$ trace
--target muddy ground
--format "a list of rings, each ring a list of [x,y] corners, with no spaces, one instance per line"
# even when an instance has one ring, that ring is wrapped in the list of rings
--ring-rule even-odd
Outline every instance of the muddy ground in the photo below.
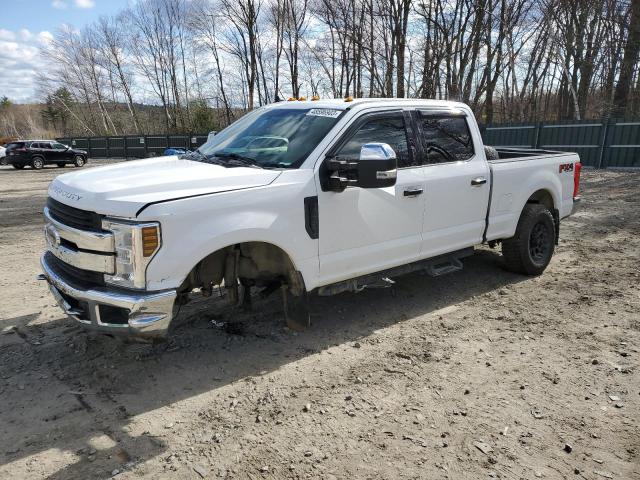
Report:
[[[219,299],[200,300],[181,311],[181,323],[166,346],[128,345],[107,337],[92,337],[62,315],[43,283],[36,281],[39,255],[44,246],[41,214],[48,182],[61,171],[52,167],[39,172],[1,167],[0,182],[0,478],[217,478],[252,478],[597,479],[640,479],[640,173],[586,171],[583,176],[582,211],[562,224],[560,245],[547,272],[539,278],[528,278],[505,272],[498,252],[483,248],[465,262],[465,270],[437,279],[415,273],[399,279],[395,288],[313,299],[313,328],[299,335],[285,329],[277,298],[267,302],[254,314],[237,314],[223,307]]]

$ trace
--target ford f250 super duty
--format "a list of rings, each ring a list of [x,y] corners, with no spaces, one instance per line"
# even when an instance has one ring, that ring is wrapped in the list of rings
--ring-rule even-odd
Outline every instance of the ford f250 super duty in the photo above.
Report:
[[[308,325],[307,293],[328,295],[393,281],[388,278],[420,269],[435,276],[462,268],[461,259],[473,253],[475,244],[500,244],[507,269],[526,275],[539,275],[547,268],[557,242],[561,220],[572,213],[577,204],[581,164],[577,155],[563,152],[485,148],[472,112],[466,105],[447,101],[389,99],[284,101],[255,109],[207,141],[201,148],[183,155],[128,162],[60,175],[51,183],[44,213],[47,249],[41,259],[44,279],[63,310],[81,324],[99,331],[147,339],[165,338],[179,306],[197,291],[208,296],[217,285],[235,305],[251,302],[251,289],[282,293],[286,320],[293,329]]]

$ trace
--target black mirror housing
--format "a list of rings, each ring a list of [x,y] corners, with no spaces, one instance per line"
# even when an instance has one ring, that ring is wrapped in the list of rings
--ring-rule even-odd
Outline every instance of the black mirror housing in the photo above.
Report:
[[[392,186],[396,184],[397,172],[397,156],[393,149],[386,143],[367,143],[361,147],[360,157],[358,161],[357,169],[358,175],[357,186],[364,188],[382,188]]]
[[[321,169],[321,183],[323,190],[339,192],[350,186],[364,188],[382,188],[396,185],[397,169],[397,158],[393,149],[387,143],[367,143],[361,147],[359,159],[355,161],[336,157],[330,158],[324,163],[324,171]]]

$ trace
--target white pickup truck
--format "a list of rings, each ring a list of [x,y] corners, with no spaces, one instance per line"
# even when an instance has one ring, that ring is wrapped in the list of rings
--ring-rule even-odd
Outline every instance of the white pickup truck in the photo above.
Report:
[[[538,275],[548,266],[558,238],[560,220],[571,214],[577,205],[581,163],[575,153],[485,148],[471,109],[463,104],[446,101],[390,99],[283,101],[254,110],[187,155],[128,162],[60,175],[51,183],[45,212],[47,249],[41,260],[43,276],[65,313],[94,330],[146,339],[164,339],[178,309],[195,291],[210,296],[213,286],[220,286],[230,301],[240,305],[251,300],[251,289],[283,294],[286,322],[294,329],[308,326],[307,293],[324,295],[358,290],[420,268],[435,276],[462,268],[461,258],[473,253],[474,245],[501,243],[506,268],[523,274]]]

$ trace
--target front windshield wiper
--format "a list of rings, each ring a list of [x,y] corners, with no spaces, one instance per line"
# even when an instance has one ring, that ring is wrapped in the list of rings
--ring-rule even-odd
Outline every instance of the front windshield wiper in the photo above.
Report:
[[[267,162],[269,163],[264,163],[260,165],[264,168],[283,169],[288,169],[293,168],[291,164],[290,163],[278,162]]]
[[[191,157],[195,154],[203,160],[208,160],[208,159],[202,152],[197,149],[196,150],[190,151],[183,154],[178,157],[181,159],[191,159]]]
[[[237,162],[243,165],[258,168],[263,168],[255,159],[250,157],[246,156],[233,152],[228,152],[221,151],[217,152],[213,152],[213,156],[219,158],[227,158]]]
[[[205,163],[215,164],[224,166],[224,163],[216,160],[210,156],[205,155],[198,149],[189,152],[184,154],[179,157],[180,159],[184,159],[197,161],[201,161]]]

